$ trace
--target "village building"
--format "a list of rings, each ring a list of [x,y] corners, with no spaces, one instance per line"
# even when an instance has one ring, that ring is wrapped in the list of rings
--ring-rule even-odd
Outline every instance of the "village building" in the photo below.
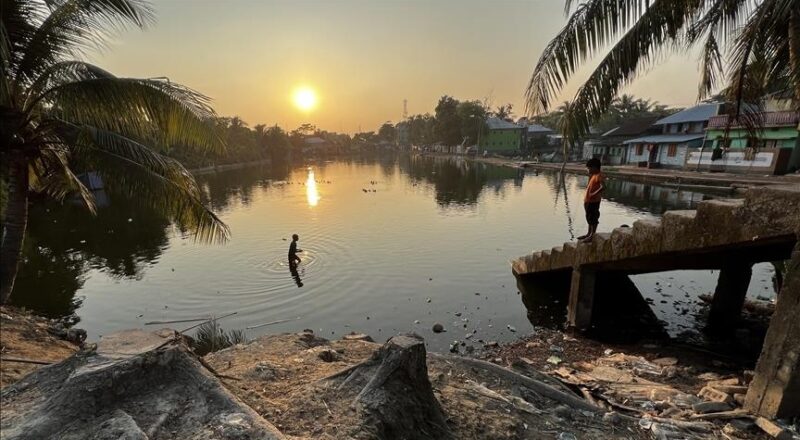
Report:
[[[302,150],[303,154],[324,154],[331,153],[334,148],[333,144],[327,140],[317,136],[310,136],[303,139],[303,145]]]
[[[626,147],[626,159],[627,163],[650,168],[684,168],[689,150],[701,148],[705,135],[705,130],[711,117],[718,115],[723,107],[723,103],[705,103],[681,111],[656,121],[654,125],[661,127],[661,132],[657,134],[650,134],[622,142]]]
[[[779,175],[800,170],[800,154],[798,130],[800,126],[800,113],[793,111],[773,111],[771,112],[745,113],[737,117],[730,115],[720,115],[711,117],[706,131],[705,141],[703,146],[690,152],[686,161],[686,168],[692,170],[705,170],[738,173],[749,173]]]
[[[556,134],[554,130],[545,126],[537,124],[527,124],[526,127],[524,143],[524,151],[530,155],[549,153],[553,151],[554,147],[550,142],[548,135]]]
[[[523,140],[526,129],[525,127],[494,117],[489,117],[486,121],[487,131],[480,136],[478,143],[479,150],[482,152],[495,153],[516,153],[521,151],[523,144]]]
[[[588,159],[595,158],[600,159],[603,165],[622,165],[627,163],[627,146],[623,143],[626,141],[648,135],[658,135],[661,131],[660,127],[653,125],[658,118],[657,116],[632,119],[624,122],[620,125],[606,132],[595,138],[587,140],[583,143],[584,151],[584,159]]]

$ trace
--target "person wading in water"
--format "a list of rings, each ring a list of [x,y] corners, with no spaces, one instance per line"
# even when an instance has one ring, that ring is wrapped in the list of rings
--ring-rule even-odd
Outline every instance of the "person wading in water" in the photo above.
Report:
[[[297,243],[299,240],[299,236],[296,234],[292,234],[292,241],[289,248],[288,254],[288,258],[290,267],[296,267],[301,261],[300,257],[297,254],[297,252],[302,252],[302,250],[297,248]]]

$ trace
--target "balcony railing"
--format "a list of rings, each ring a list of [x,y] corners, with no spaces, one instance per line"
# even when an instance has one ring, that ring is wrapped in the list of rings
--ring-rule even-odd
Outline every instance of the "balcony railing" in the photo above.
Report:
[[[765,127],[788,126],[797,126],[800,121],[800,113],[791,111],[782,111],[778,112],[771,112],[755,113],[748,115],[740,115],[734,119],[731,115],[724,115],[714,116],[709,119],[708,129],[724,129],[727,127],[733,128],[746,126],[747,124],[755,126],[761,125]]]

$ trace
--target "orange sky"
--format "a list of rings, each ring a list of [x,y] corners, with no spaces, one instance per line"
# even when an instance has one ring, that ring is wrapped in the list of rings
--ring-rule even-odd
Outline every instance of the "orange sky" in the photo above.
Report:
[[[376,130],[382,122],[401,120],[404,99],[408,100],[409,114],[432,112],[440,95],[447,94],[463,99],[490,99],[494,106],[511,102],[518,117],[522,112],[525,87],[541,50],[565,22],[562,0],[499,1],[403,0],[258,1],[254,0],[211,1],[163,0],[154,2],[158,22],[145,31],[129,31],[119,36],[108,51],[90,56],[92,61],[120,76],[155,77],[165,76],[211,96],[220,115],[239,115],[252,126],[259,123],[280,125],[290,130],[307,121],[325,130],[347,132]],[[684,107],[696,102],[697,57],[689,54],[672,58],[637,81],[625,92]],[[301,112],[292,105],[292,92],[301,85],[316,89],[319,101],[313,112]],[[577,80],[566,91],[574,92]]]

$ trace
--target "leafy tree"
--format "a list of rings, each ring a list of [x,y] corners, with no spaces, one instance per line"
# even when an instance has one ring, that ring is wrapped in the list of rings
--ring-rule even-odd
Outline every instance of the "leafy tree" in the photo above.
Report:
[[[670,50],[684,50],[688,47],[701,46],[703,53],[700,63],[701,78],[697,93],[700,99],[708,97],[725,81],[725,97],[737,103],[754,102],[774,84],[772,78],[785,81],[795,98],[796,106],[800,107],[800,24],[800,2],[793,0],[764,0],[755,2],[744,0],[625,0],[619,1],[589,0],[573,8],[575,1],[566,0],[566,12],[573,11],[566,25],[546,47],[538,61],[527,89],[527,104],[534,114],[546,112],[574,73],[591,58],[602,54],[602,59],[573,97],[570,117],[574,118],[574,129],[582,133],[588,132],[590,124],[602,116],[609,109],[620,90],[663,58],[660,54]],[[722,63],[723,56],[731,62]]]
[[[435,140],[434,129],[436,121],[432,115],[428,114],[422,115],[414,115],[408,118],[409,141],[414,145],[425,145],[433,143]]]
[[[318,128],[314,125],[309,123],[302,124],[296,129],[292,133],[293,135],[296,134],[303,136],[309,136],[317,134],[319,132]]]
[[[394,142],[397,136],[397,131],[395,127],[392,123],[387,121],[379,128],[378,135],[379,138],[384,141]]]
[[[69,59],[73,53],[103,44],[103,38],[113,31],[131,26],[139,28],[152,21],[153,15],[149,3],[141,0],[46,1],[4,0],[0,9],[2,28],[0,35],[0,151],[8,192],[2,225],[3,233],[0,248],[0,302],[7,303],[12,291],[27,225],[29,196],[32,191],[58,199],[76,193],[90,211],[95,211],[94,197],[75,174],[83,170],[96,170],[107,188],[138,199],[165,214],[180,225],[193,229],[198,239],[206,241],[223,240],[228,236],[227,227],[201,202],[199,189],[192,175],[176,160],[163,155],[172,147],[178,145],[205,151],[221,151],[225,145],[210,122],[216,117],[205,96],[168,80],[119,78],[94,65]]]
[[[494,116],[500,119],[511,121],[513,120],[513,113],[512,108],[514,107],[509,103],[504,105],[498,106],[495,112],[494,111]]]
[[[255,126],[254,130],[257,144],[260,150],[273,160],[277,160],[285,158],[288,153],[291,149],[291,144],[287,133],[277,125],[268,128],[263,123]]]
[[[447,145],[456,145],[462,143],[461,128],[461,121],[457,112],[459,101],[446,95],[441,97],[435,109],[435,121],[434,132],[437,140]]]
[[[476,144],[480,135],[486,132],[486,122],[487,112],[480,101],[463,101],[458,104],[457,109],[457,114],[460,121],[462,141],[463,143],[463,138],[467,138],[467,144],[472,145]]]

